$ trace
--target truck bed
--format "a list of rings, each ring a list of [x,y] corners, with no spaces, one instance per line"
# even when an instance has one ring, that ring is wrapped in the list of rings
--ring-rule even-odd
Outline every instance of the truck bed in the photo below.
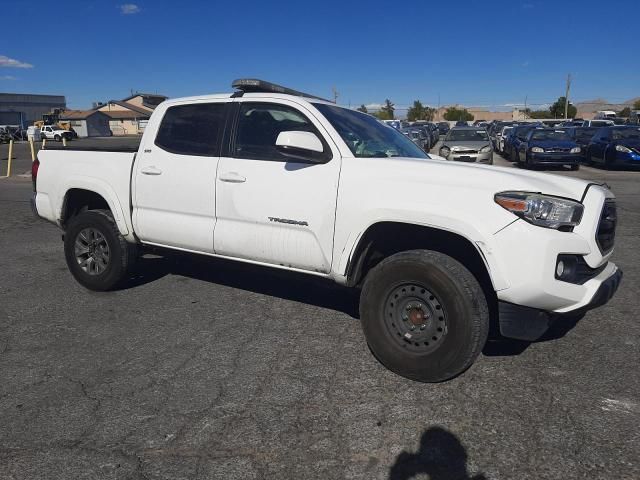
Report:
[[[98,137],[80,138],[68,142],[66,147],[60,142],[56,142],[51,140],[47,140],[44,150],[60,150],[83,151],[108,152],[119,152],[134,153],[138,151],[139,145],[141,140],[141,136],[127,136],[125,137]]]

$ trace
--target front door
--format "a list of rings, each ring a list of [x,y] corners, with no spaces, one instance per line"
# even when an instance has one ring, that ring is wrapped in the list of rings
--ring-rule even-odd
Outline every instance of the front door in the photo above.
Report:
[[[340,164],[340,157],[337,149],[313,114],[301,106],[286,100],[262,100],[258,102],[240,98],[234,139],[227,155],[221,157],[216,184],[216,226],[214,240],[216,254],[318,272],[329,272],[332,259],[335,214]],[[292,159],[279,151],[275,144],[279,133],[284,131],[309,131],[319,136],[324,146],[322,163],[304,162]]]
[[[135,231],[143,242],[209,253],[213,253],[213,234],[215,223],[215,180],[219,159],[219,152],[225,124],[228,99],[218,102],[209,101],[168,107],[160,120],[153,119],[159,123],[156,138],[144,137],[145,144],[141,146],[133,174],[134,189],[133,194],[134,205],[133,218]],[[156,125],[151,125],[149,130],[156,131]]]

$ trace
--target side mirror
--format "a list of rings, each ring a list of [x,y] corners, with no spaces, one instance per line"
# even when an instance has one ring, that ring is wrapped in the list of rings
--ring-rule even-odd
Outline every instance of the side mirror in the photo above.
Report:
[[[324,150],[323,144],[315,133],[303,131],[283,131],[278,136],[276,140],[276,147],[282,154],[296,160],[317,163],[323,163],[326,159],[323,154]]]

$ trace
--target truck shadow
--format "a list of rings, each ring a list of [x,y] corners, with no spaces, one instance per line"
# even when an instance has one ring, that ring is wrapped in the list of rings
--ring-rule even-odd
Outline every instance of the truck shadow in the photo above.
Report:
[[[320,277],[221,259],[177,253],[163,253],[162,256],[148,256],[142,257],[128,282],[124,285],[123,289],[133,288],[153,282],[167,275],[177,275],[261,294],[308,304],[345,313],[355,319],[359,319],[359,291],[337,285],[331,281]]]
[[[433,426],[424,431],[421,437],[418,451],[414,453],[404,451],[399,454],[389,472],[388,480],[408,480],[428,475],[430,480],[486,480],[486,476],[481,473],[471,476],[467,468],[467,462],[468,456],[465,448],[457,437],[449,431],[439,426]]]

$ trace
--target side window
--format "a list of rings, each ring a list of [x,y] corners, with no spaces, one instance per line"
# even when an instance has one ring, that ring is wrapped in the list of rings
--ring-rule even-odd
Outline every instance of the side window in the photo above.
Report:
[[[227,103],[203,103],[198,104],[181,105],[168,108],[162,120],[154,143],[168,152],[185,155],[202,156],[218,156],[224,127]]]
[[[276,141],[279,134],[284,131],[303,131],[315,133],[323,143],[324,149],[323,153],[317,153],[318,159],[327,160],[331,159],[331,152],[323,137],[314,126],[302,113],[295,109],[284,105],[268,103],[243,102],[240,107],[237,125],[237,130],[233,154],[234,158],[240,158],[287,162],[294,161],[276,148]]]

